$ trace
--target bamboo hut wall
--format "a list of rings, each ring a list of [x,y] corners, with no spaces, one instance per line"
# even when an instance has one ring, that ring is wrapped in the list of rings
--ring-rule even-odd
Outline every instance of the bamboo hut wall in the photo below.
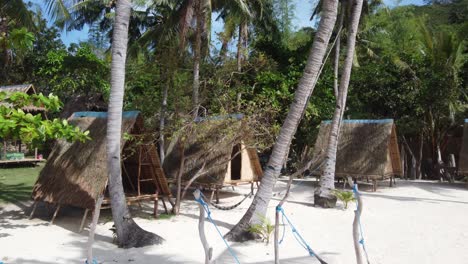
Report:
[[[337,153],[336,170],[336,176],[343,176],[385,178],[394,175],[401,175],[401,164],[399,167],[399,157],[398,146],[396,140],[396,135],[392,137],[392,132],[394,128],[393,120],[388,119],[382,120],[343,120],[341,128]],[[317,175],[321,175],[325,158],[325,154],[331,125],[331,121],[323,121],[320,127],[313,154],[317,161],[310,168],[320,168],[311,173]],[[393,154],[389,151],[390,147],[393,148]]]

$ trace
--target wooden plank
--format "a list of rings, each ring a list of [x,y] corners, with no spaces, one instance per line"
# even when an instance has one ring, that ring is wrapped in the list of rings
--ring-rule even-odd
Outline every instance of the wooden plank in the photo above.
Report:
[[[46,160],[42,159],[22,159],[20,160],[0,160],[0,164],[4,164],[19,163],[32,163],[43,162]]]

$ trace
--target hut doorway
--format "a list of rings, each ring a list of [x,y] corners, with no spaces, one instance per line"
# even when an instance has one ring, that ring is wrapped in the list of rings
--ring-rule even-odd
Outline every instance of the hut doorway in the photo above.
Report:
[[[240,180],[241,178],[242,165],[241,144],[238,144],[234,145],[231,156],[232,160],[231,161],[231,180]]]

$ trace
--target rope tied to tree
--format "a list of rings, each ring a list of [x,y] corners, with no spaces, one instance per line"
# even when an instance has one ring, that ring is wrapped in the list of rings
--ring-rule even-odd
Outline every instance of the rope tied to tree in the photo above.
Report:
[[[240,264],[240,262],[237,256],[233,250],[223,236],[221,232],[211,216],[211,211],[209,208],[209,207],[208,203],[205,202],[203,198],[207,199],[206,198],[200,190],[200,198],[195,198],[196,201],[201,204],[207,214],[207,217],[208,219],[212,224],[215,228],[218,234],[219,234],[227,248],[229,252],[232,256],[237,264]]]
[[[282,237],[278,244],[280,244],[283,242],[285,234],[285,220],[284,222],[285,218],[287,223],[291,228],[291,230],[296,240],[304,249],[308,251],[308,252],[311,257],[315,257],[316,255],[315,253],[309,245],[301,235],[286,215],[283,208],[280,206],[276,206],[276,211],[280,212],[282,215],[283,232]]]
[[[365,244],[364,238],[362,225],[360,220],[361,216],[359,212],[360,206],[358,196],[360,196],[361,195],[358,190],[357,184],[354,184],[353,187],[353,192],[356,199],[356,208],[355,212],[357,215],[359,230],[359,236],[360,236],[359,240],[359,244],[361,245],[365,255],[367,263],[370,263],[367,251]]]

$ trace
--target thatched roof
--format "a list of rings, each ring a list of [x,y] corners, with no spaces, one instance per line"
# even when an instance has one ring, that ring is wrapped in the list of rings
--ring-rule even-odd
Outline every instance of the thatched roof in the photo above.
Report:
[[[0,86],[0,92],[12,93],[15,92],[21,92],[25,93],[29,95],[36,94],[36,90],[32,84],[22,84],[20,85]],[[25,106],[21,108],[23,111],[28,112],[42,112],[46,110],[44,107],[40,107],[32,105],[28,106]],[[7,103],[2,103],[5,104]]]
[[[233,145],[240,144],[244,137],[243,130],[242,114],[233,114],[235,115],[218,116],[214,116],[203,118],[198,118],[195,125],[192,128],[190,135],[183,135],[185,141],[183,143],[185,160],[184,169],[182,177],[183,181],[186,181],[193,177],[200,169],[205,164],[204,170],[206,170],[206,174],[199,178],[196,182],[222,185],[228,168],[228,164],[231,159],[233,152]],[[163,164],[164,170],[168,178],[176,178],[179,170],[182,152],[179,143],[166,157]],[[254,167],[255,173],[261,173],[261,168]],[[251,150],[248,155],[257,153]]]
[[[336,176],[342,176],[365,177],[384,178],[402,174],[399,152],[396,135],[396,130],[392,119],[385,119],[381,120],[343,120],[341,127],[337,153],[336,170]],[[318,161],[310,167],[313,169],[319,168],[311,173],[317,175],[321,175],[325,158],[325,154],[328,143],[329,133],[331,126],[331,121],[322,121],[314,150],[314,157]]]
[[[78,127],[84,130],[89,130],[92,139],[83,143],[79,142],[70,143],[63,140],[59,140],[50,155],[44,168],[41,172],[33,190],[32,196],[34,200],[39,200],[51,203],[70,205],[83,208],[93,209],[98,195],[103,192],[107,184],[106,136],[107,118],[107,112],[76,112],[69,119],[69,123]],[[124,112],[122,124],[122,132],[132,133],[137,130],[141,130],[143,121],[138,111]],[[126,143],[122,138],[122,147]]]
[[[0,91],[7,92],[23,92],[29,94],[29,95],[37,93],[33,85],[31,84],[21,84],[19,85],[14,85],[4,86],[0,86]]]
[[[468,119],[465,119],[464,130],[462,142],[462,145],[459,158],[459,173],[462,175],[468,176]]]

